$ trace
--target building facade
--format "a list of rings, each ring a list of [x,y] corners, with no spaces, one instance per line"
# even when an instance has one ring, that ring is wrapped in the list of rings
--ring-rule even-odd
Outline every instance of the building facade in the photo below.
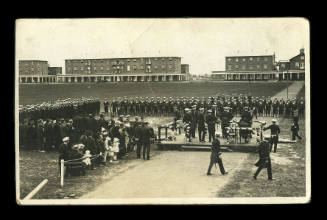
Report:
[[[48,70],[48,74],[51,75],[61,75],[62,73],[62,67],[49,67]]]
[[[220,80],[224,81],[226,80],[235,81],[244,80],[242,81],[255,80],[274,80],[278,79],[278,74],[276,73],[275,60],[275,55],[264,55],[260,56],[231,56],[225,57],[225,71],[212,71],[211,76],[212,80]]]
[[[225,58],[225,71],[212,71],[212,80],[230,80],[234,81],[241,80],[305,80],[305,58],[304,49],[300,49],[300,54],[292,58],[288,61],[283,61],[275,62],[275,55],[253,56],[230,56]]]
[[[238,56],[226,57],[225,60],[226,67],[225,70],[228,71],[272,71],[274,70],[275,56],[276,55],[268,55],[266,56]]]
[[[288,61],[279,61],[277,65],[277,69],[279,73],[279,80],[305,80],[305,56],[304,49],[301,49],[299,54]]]
[[[109,82],[133,82],[156,81],[185,81],[188,77],[187,73],[182,72],[181,57],[140,57],[138,58],[117,58],[95,59],[71,59],[65,60],[65,66],[66,74],[58,77],[58,82],[100,82],[104,81]]]
[[[49,76],[49,72],[48,67],[49,69],[48,61],[38,60],[20,60],[19,63],[19,82],[22,83],[45,83],[56,82],[56,77],[52,76]]]

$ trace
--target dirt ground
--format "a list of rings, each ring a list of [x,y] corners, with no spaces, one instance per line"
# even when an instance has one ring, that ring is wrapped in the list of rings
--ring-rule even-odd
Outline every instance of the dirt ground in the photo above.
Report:
[[[216,198],[217,192],[228,182],[230,178],[247,156],[245,153],[225,153],[222,155],[225,168],[229,173],[228,175],[221,175],[218,167],[212,167],[213,176],[207,176],[206,174],[209,162],[210,152],[176,151],[166,151],[157,155],[150,160],[138,160],[132,161],[124,171],[112,178],[109,177],[111,180],[104,183],[99,186],[93,191],[79,198],[82,199],[88,199],[133,198]]]

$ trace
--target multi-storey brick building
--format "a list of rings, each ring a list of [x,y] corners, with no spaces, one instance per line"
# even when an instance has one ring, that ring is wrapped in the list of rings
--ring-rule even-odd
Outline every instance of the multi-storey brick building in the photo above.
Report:
[[[267,56],[240,56],[226,57],[225,60],[226,67],[226,71],[274,71],[275,55],[269,55]]]
[[[305,78],[305,58],[304,49],[301,49],[299,54],[288,61],[279,61],[277,65],[277,69],[279,73],[279,79],[282,80],[304,80]]]
[[[19,82],[22,83],[36,83],[55,82],[56,78],[52,76],[49,76],[48,67],[49,69],[48,61],[38,60],[20,60],[19,63]]]
[[[48,75],[48,63],[47,61],[37,60],[20,60],[19,63],[19,75],[37,75],[41,76]]]
[[[231,56],[225,57],[225,71],[212,71],[212,79],[217,80],[263,80],[276,79],[275,68],[275,55],[263,55],[261,56]]]
[[[187,80],[188,73],[182,72],[181,57],[140,57],[138,58],[116,58],[94,59],[69,59],[65,60],[65,75],[58,77],[58,82],[85,82],[108,81],[114,82],[143,81],[180,81]]]
[[[49,67],[48,70],[48,74],[51,75],[61,75],[62,73],[62,67]]]
[[[283,61],[275,62],[275,55],[255,56],[230,56],[225,58],[225,63],[226,71],[212,71],[212,79],[215,80],[305,80],[305,60],[304,49],[300,49],[300,54],[292,58],[288,61]]]

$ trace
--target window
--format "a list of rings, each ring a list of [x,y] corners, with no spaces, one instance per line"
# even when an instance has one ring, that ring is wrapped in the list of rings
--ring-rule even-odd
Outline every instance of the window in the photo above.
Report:
[[[265,56],[264,61],[268,61],[268,58],[266,57]]]
[[[144,68],[143,64],[142,66],[141,64],[140,69],[143,70]]]
[[[165,61],[165,58],[160,59],[163,61]]]
[[[94,70],[97,70],[97,67],[94,67]]]
[[[244,66],[243,64],[242,69],[245,70],[245,65]]]
[[[231,58],[228,58],[228,61],[231,62]]]
[[[299,67],[299,62],[295,62],[295,67]]]
[[[239,67],[239,65],[235,65],[235,68],[238,69]]]
[[[147,66],[146,71],[147,72],[151,72],[151,66]]]
[[[304,62],[301,62],[300,65],[300,69],[304,69]]]
[[[172,69],[172,65],[167,66],[170,68],[168,69]]]
[[[109,66],[108,68],[107,66],[106,70],[110,70]]]
[[[253,68],[253,66],[251,66],[248,68],[252,70]]]
[[[101,70],[105,69],[103,68],[105,67],[101,67]]]
[[[247,59],[243,58],[243,62],[247,61],[245,60]]]
[[[77,70],[77,67],[74,67],[74,70]]]
[[[157,61],[158,59],[159,58],[155,58],[153,59]]]
[[[285,64],[284,63],[280,66],[283,68],[285,68]]]
[[[159,67],[156,65],[153,67],[156,69]]]
[[[265,69],[267,69],[267,65],[265,63],[264,68]]]
[[[238,58],[236,58],[235,61],[238,62]]]
[[[248,59],[251,61],[253,61],[253,58],[251,57]]]
[[[174,59],[170,58],[169,57],[169,61],[172,61]]]
[[[136,70],[137,68],[137,66],[135,64],[133,67],[133,70]]]
[[[68,71],[71,71],[71,69],[72,68],[68,67]]]
[[[136,62],[136,59],[133,59],[134,62]]]
[[[261,68],[260,67],[260,65],[257,65],[257,69]]]
[[[130,62],[130,59],[127,59],[127,62]]]
[[[131,66],[127,65],[127,71],[130,71],[130,67]]]
[[[80,70],[83,70],[83,67],[80,67]]]
[[[301,60],[304,60],[304,56],[301,56]]]
[[[163,69],[166,67],[163,65],[160,67]]]
[[[257,57],[257,61],[260,61],[260,57]]]
[[[232,68],[232,66],[230,65],[228,65],[228,70],[231,70]]]

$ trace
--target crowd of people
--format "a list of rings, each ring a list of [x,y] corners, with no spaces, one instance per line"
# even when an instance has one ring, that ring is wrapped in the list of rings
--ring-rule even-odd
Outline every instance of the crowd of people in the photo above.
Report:
[[[223,95],[208,97],[133,97],[129,98],[125,97],[120,97],[110,100],[106,99],[104,102],[104,108],[106,113],[110,112],[117,116],[120,115],[136,115],[159,116],[164,116],[173,115],[177,111],[181,114],[183,114],[185,108],[191,108],[195,105],[198,112],[200,108],[204,108],[205,111],[210,110],[214,111],[216,115],[223,112],[224,107],[228,107],[231,109],[231,113],[235,116],[240,116],[245,106],[246,107],[250,108],[253,112],[255,116],[287,117],[291,117],[294,110],[297,109],[300,115],[304,115],[305,107],[305,102],[303,97],[299,98],[289,99],[265,97],[256,97],[244,95],[232,96],[223,94]]]

